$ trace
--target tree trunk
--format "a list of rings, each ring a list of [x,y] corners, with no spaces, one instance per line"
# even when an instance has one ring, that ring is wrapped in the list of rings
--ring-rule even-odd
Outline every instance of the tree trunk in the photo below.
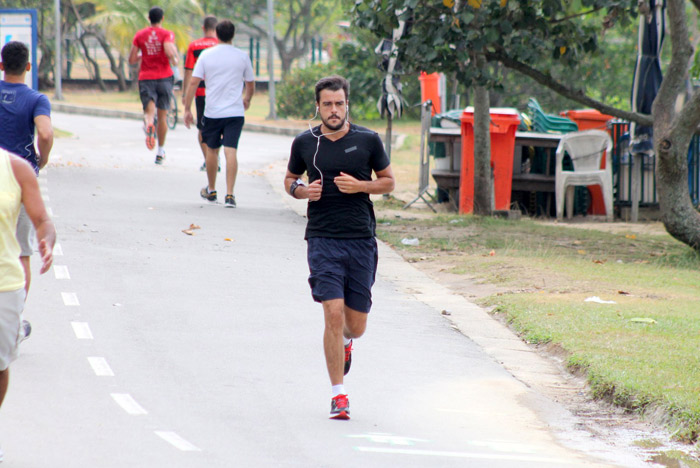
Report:
[[[474,88],[474,214],[481,215],[492,215],[492,194],[493,188],[491,174],[492,174],[490,156],[491,152],[490,145],[490,106],[488,89],[479,85]]]
[[[493,210],[492,204],[493,196],[493,189],[491,163],[490,134],[490,101],[488,89],[482,86],[475,85],[474,90],[474,214],[481,215],[491,215]]]
[[[104,33],[100,31],[95,33],[95,36],[102,47],[109,60],[111,70],[117,78],[119,91],[126,91],[127,87],[126,81],[123,70],[123,67],[118,64],[105,37],[104,38]]]
[[[79,40],[83,48],[84,56],[92,66],[94,71],[95,82],[96,82],[102,91],[107,91],[106,86],[103,81],[100,74],[99,65],[89,54],[89,50],[85,41],[85,37],[89,36],[94,34],[90,32],[86,32],[80,36]]]
[[[696,250],[700,250],[700,216],[693,206],[689,195],[687,155],[690,141],[700,122],[700,92],[696,91],[678,112],[675,105],[686,92],[687,65],[693,53],[686,22],[685,3],[681,0],[667,0],[668,22],[672,44],[672,58],[652,108],[654,139],[654,145],[657,158],[657,185],[660,209],[663,222],[670,235]]]

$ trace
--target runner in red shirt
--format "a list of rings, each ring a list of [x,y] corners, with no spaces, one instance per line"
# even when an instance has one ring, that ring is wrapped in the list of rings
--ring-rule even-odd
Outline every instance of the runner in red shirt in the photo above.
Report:
[[[209,15],[204,18],[202,30],[205,36],[190,43],[186,55],[184,68],[185,72],[184,77],[183,90],[187,90],[196,61],[203,50],[218,44],[218,40],[216,37],[216,31],[217,17]],[[206,150],[202,138],[201,131],[203,127],[203,123],[202,119],[204,115],[205,101],[205,84],[203,80],[197,89],[195,94],[196,120],[196,126],[198,130],[198,139],[202,152],[205,161],[199,170],[203,171],[206,169]],[[185,105],[185,92],[183,92],[182,101]]]
[[[150,27],[141,30],[135,35],[129,57],[129,64],[135,64],[141,61],[139,75],[139,91],[144,111],[144,130],[146,134],[146,145],[150,151],[155,147],[157,133],[158,146],[155,164],[162,164],[165,157],[164,145],[167,132],[167,124],[166,117],[170,104],[169,100],[172,92],[173,82],[173,73],[170,65],[177,65],[177,50],[174,43],[174,33],[162,28],[163,10],[159,7],[152,7],[149,12]],[[156,113],[157,108],[157,131],[154,124]]]

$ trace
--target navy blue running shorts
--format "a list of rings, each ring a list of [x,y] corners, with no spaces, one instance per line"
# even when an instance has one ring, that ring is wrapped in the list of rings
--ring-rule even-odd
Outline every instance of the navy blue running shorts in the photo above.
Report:
[[[307,255],[310,271],[309,281],[313,298],[317,303],[333,299],[344,299],[345,305],[360,312],[369,313],[372,304],[371,289],[375,281],[378,261],[377,244],[375,238],[343,239],[316,237],[312,237],[307,240]]]
[[[201,131],[203,141],[209,148],[216,149],[222,146],[233,148],[237,148],[239,140],[244,123],[244,117],[212,118],[204,116],[202,119],[203,127]]]

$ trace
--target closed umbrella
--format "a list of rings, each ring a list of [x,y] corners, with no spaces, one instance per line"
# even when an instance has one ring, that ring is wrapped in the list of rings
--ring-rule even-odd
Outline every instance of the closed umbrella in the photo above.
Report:
[[[640,20],[638,46],[638,54],[635,69],[631,98],[632,111],[647,114],[651,114],[652,105],[663,79],[659,57],[664,38],[665,24],[665,0],[649,0],[649,11],[640,14]],[[637,125],[633,122],[630,129],[631,140],[629,152],[632,157],[632,221],[637,221],[639,199],[639,178],[641,174],[641,162],[644,156],[653,156],[653,127]]]

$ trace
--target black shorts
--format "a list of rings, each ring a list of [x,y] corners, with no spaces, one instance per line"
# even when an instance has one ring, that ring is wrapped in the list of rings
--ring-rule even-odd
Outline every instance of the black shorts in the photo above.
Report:
[[[167,78],[151,80],[139,80],[139,90],[140,96],[144,110],[145,110],[149,102],[153,101],[158,109],[167,110],[170,108],[170,97],[172,93],[173,85],[173,77],[171,76]]]
[[[202,140],[209,148],[216,149],[222,146],[233,148],[237,148],[239,140],[244,123],[244,117],[212,118],[202,117],[203,127],[201,131],[202,135]]]
[[[203,129],[203,125],[202,121],[204,117],[205,100],[205,96],[195,96],[196,118],[196,125],[197,129],[201,131]]]
[[[314,301],[319,302],[343,298],[346,306],[360,312],[369,313],[372,303],[371,289],[375,281],[378,261],[377,244],[375,238],[341,239],[318,237],[312,237],[307,240],[307,255],[310,271],[309,281]]]

